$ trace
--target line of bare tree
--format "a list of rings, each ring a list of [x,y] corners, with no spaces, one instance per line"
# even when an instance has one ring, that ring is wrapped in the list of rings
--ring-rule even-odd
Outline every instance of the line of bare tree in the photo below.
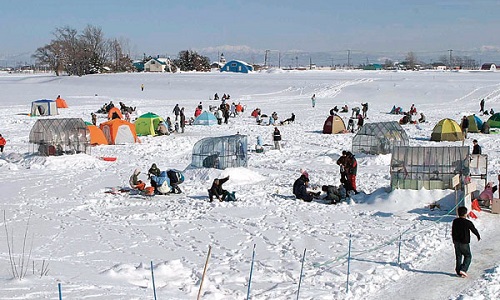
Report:
[[[63,71],[70,75],[76,75],[80,76],[90,74],[101,73],[105,71],[118,72],[131,71],[133,68],[132,61],[129,56],[125,51],[128,46],[128,40],[119,40],[115,38],[111,39],[105,38],[101,28],[93,25],[89,25],[79,34],[77,30],[67,26],[56,28],[53,33],[54,39],[48,44],[42,47],[38,48],[33,56],[39,64],[46,65],[59,76]]]

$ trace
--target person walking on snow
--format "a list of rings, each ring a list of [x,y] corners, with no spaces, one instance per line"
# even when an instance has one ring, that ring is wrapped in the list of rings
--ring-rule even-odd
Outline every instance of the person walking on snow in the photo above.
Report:
[[[314,108],[316,103],[316,97],[314,93],[313,96],[311,98],[312,103],[312,107]]]
[[[481,238],[479,233],[472,222],[466,218],[467,212],[467,208],[462,206],[457,209],[459,217],[454,219],[452,223],[452,238],[455,250],[456,264],[455,270],[457,275],[461,277],[467,277],[467,272],[471,262],[472,258],[470,247],[470,232],[476,235],[479,242]]]
[[[277,127],[276,126],[273,133],[273,137],[274,145],[276,150],[280,150],[281,133]]]
[[[483,112],[484,114],[484,106],[485,102],[484,97],[482,100],[481,98],[480,105],[480,111],[478,112]]]
[[[144,91],[144,84],[141,84],[141,91]]]

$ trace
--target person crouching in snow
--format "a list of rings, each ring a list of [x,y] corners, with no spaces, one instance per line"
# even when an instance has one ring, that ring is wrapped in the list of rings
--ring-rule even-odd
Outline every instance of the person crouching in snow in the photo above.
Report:
[[[209,201],[212,203],[214,195],[219,201],[223,202],[225,200],[229,193],[228,191],[223,189],[222,185],[229,180],[229,176],[226,177],[221,179],[218,178],[214,179],[213,183],[211,187],[208,191],[209,197]]]
[[[297,199],[301,199],[305,201],[306,202],[311,202],[313,198],[319,196],[320,192],[316,193],[310,191],[306,191],[309,185],[309,178],[305,175],[303,174],[294,182],[293,187],[293,193],[296,197]]]
[[[135,169],[129,180],[129,182],[130,186],[134,189],[137,189],[141,191],[145,189],[146,184],[140,180],[139,181],[138,177],[140,173],[140,169],[136,168],[138,169]]]

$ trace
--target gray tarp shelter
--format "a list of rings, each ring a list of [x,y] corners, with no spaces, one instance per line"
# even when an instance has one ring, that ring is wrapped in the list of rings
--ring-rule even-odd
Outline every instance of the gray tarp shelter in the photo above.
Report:
[[[362,126],[361,128],[353,138],[352,143],[352,153],[381,154],[389,154],[394,146],[409,146],[409,139],[405,131],[398,122],[392,121],[394,122],[382,122],[368,123]]]
[[[247,147],[247,135],[236,135],[217,137],[211,137],[205,138],[199,141],[194,145],[192,155],[192,161],[191,166],[199,168],[211,168],[224,169],[232,167],[246,167],[248,162]]]
[[[395,146],[392,151],[392,156],[390,168],[392,189],[453,189],[452,178],[458,173],[462,178],[469,175],[470,171],[469,167],[470,161],[469,150],[469,146],[449,147],[423,147]]]
[[[33,146],[32,151],[33,153],[37,152],[41,155],[56,155],[82,153],[90,153],[90,133],[84,121],[80,118],[66,118],[52,119],[40,119],[36,121],[29,134],[29,141]]]

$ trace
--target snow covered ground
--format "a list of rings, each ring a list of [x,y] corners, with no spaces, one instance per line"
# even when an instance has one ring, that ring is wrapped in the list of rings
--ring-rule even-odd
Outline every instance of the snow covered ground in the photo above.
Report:
[[[0,132],[8,141],[0,160],[0,207],[2,211],[0,238],[0,299],[55,299],[61,283],[63,299],[153,299],[150,262],[154,265],[157,299],[193,299],[197,296],[209,246],[212,251],[202,291],[202,299],[246,299],[253,248],[255,243],[255,260],[250,292],[251,299],[296,299],[304,248],[306,253],[299,299],[497,299],[500,295],[499,215],[483,213],[474,221],[483,238],[479,243],[473,239],[471,246],[474,257],[468,279],[454,277],[454,257],[450,231],[455,196],[452,190],[398,190],[390,192],[389,155],[358,155],[358,187],[362,192],[350,204],[327,205],[319,201],[307,203],[293,199],[291,188],[302,167],[308,171],[313,185],[338,184],[340,178],[336,161],[342,150],[350,150],[353,134],[321,135],[323,123],[334,105],[360,106],[361,102],[369,102],[368,122],[399,120],[400,116],[387,114],[394,104],[408,110],[412,103],[428,117],[426,124],[405,126],[411,145],[461,145],[461,142],[429,142],[430,135],[435,123],[446,116],[459,121],[462,115],[479,112],[479,99],[486,98],[486,108],[500,111],[500,72],[450,72],[271,71],[251,74],[206,73],[156,74],[117,74],[70,77],[0,74]],[[55,157],[31,156],[28,135],[36,119],[27,116],[32,100],[45,98],[54,99],[59,93],[67,102],[70,108],[60,110],[60,117],[78,117],[90,122],[90,114],[110,100],[137,107],[138,115],[151,111],[165,117],[173,117],[172,108],[178,103],[190,117],[201,100],[205,108],[221,102],[209,99],[216,93],[230,93],[231,99],[246,106],[245,113],[222,126],[187,126],[185,134],[156,137],[142,137],[139,144],[93,147],[91,155],[80,154]],[[251,150],[259,134],[266,144],[271,144],[272,127],[256,125],[250,113],[257,106],[268,116],[275,111],[282,120],[296,113],[296,123],[280,126],[283,139],[281,151],[269,150],[261,154],[250,152],[249,167],[222,170],[189,168],[192,146],[203,137],[240,133],[248,135]],[[125,193],[116,195],[103,193],[110,187],[127,186],[129,177],[137,166],[142,169],[141,179],[146,180],[145,172],[155,162],[162,170],[173,168],[185,170],[186,181],[180,186],[184,193],[146,199]],[[489,179],[495,182],[500,164],[499,135],[470,134],[464,145],[472,146],[472,139],[477,139],[489,158]],[[215,177],[231,175],[224,188],[236,191],[237,202],[207,202],[206,191]],[[14,258],[22,260],[24,236],[26,232],[25,259],[30,249],[30,263],[24,280],[12,279],[6,235],[12,238]],[[347,254],[350,238],[352,243],[348,292],[346,294]],[[441,203],[441,209],[431,211],[427,205],[435,201]],[[400,267],[397,263],[399,235],[404,232],[401,242]],[[99,160],[104,156],[117,157],[115,163]],[[311,95],[316,93],[316,108],[311,107]],[[42,263],[47,273],[41,277]]]

